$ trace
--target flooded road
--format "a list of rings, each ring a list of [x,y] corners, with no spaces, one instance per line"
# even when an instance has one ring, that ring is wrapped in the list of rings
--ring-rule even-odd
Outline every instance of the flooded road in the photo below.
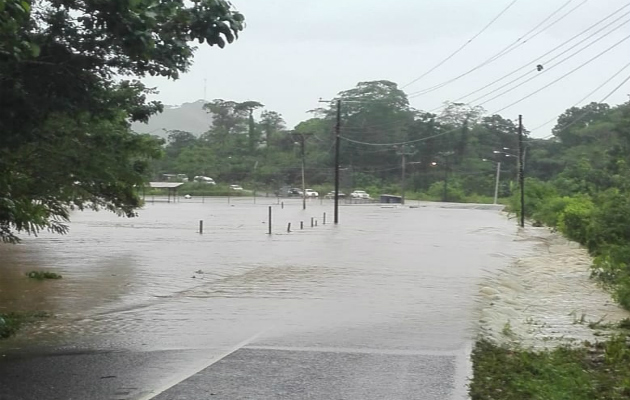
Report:
[[[91,351],[170,354],[157,364],[150,362],[136,364],[134,387],[115,398],[149,399],[200,371],[220,393],[216,398],[417,398],[428,399],[465,398],[467,354],[479,317],[475,300],[484,277],[510,264],[518,256],[530,252],[533,244],[516,239],[516,224],[497,211],[423,204],[417,208],[385,208],[375,205],[342,206],[339,226],[332,225],[332,202],[313,201],[304,212],[299,200],[286,201],[283,209],[271,198],[253,199],[188,201],[148,204],[137,219],[122,219],[108,213],[74,213],[69,236],[47,234],[27,239],[19,246],[0,246],[0,310],[44,310],[53,312],[56,317],[0,345],[2,353],[60,353]],[[64,275],[61,281],[30,282],[23,277],[29,270],[49,270]],[[273,204],[273,235],[267,235],[267,206]],[[231,381],[242,374],[259,377],[259,381]],[[192,398],[166,391],[157,398]],[[173,388],[201,389],[189,380]],[[285,392],[253,390],[276,386]],[[204,235],[197,233],[199,220],[204,220]],[[309,396],[296,395],[305,387],[310,387]],[[301,373],[294,367],[302,365],[311,368]],[[318,226],[310,228],[310,217],[316,218]],[[327,213],[328,224],[323,225],[323,212]],[[293,232],[285,232],[290,221]]]

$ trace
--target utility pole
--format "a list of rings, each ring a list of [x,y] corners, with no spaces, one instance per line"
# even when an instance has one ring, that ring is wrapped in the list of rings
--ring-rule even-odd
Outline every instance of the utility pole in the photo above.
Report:
[[[494,200],[494,201],[495,206],[498,202],[498,196],[499,186],[501,167],[501,161],[497,162],[496,179],[495,185]]]
[[[305,168],[306,164],[305,159],[305,148],[307,135],[308,136],[312,135],[312,133],[295,133],[295,131],[292,135],[294,141],[296,145],[300,145],[301,165],[301,176],[302,196],[302,200],[303,210],[306,210],[306,195],[305,188],[306,190],[305,177]]]
[[[301,153],[301,167],[302,189],[302,196],[303,210],[306,210],[306,197],[305,188],[306,190],[305,183],[305,139],[304,135],[300,135],[301,141],[300,139]]]
[[[454,152],[452,151],[449,151],[445,152],[438,153],[442,158],[444,161],[444,185],[443,202],[447,202],[448,198],[448,168],[449,166],[448,157],[454,154]]]
[[[334,211],[334,223],[337,224],[339,223],[339,198],[340,158],[340,139],[341,117],[341,100],[337,100],[337,110],[335,130],[335,188]]]
[[[524,153],[523,132],[523,128],[522,115],[519,115],[518,137],[519,149],[518,156],[519,174],[520,196],[520,225],[523,229],[525,225],[525,202],[524,167]]]
[[[445,161],[444,166],[444,179],[443,198],[443,202],[447,202],[448,198],[448,159],[446,158],[443,160]]]
[[[401,179],[401,204],[405,205],[405,200],[406,178],[406,156],[415,154],[416,153],[408,152],[406,144],[401,146],[397,148],[398,150],[397,154],[401,156],[401,170],[402,174]]]

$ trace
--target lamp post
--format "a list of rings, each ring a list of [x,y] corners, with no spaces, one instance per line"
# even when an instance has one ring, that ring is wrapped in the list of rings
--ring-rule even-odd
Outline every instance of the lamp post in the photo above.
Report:
[[[305,188],[306,190],[305,183],[305,148],[306,134],[294,134],[294,140],[298,140],[294,143],[297,145],[300,145],[301,161],[301,172],[302,194],[302,200],[303,210],[306,210],[306,195]]]
[[[500,162],[496,162],[497,166],[496,171],[496,177],[495,184],[494,199],[493,204],[497,205],[498,201],[498,196],[499,186],[501,167],[501,162],[499,161]],[[487,162],[492,160],[484,159],[482,160]]]

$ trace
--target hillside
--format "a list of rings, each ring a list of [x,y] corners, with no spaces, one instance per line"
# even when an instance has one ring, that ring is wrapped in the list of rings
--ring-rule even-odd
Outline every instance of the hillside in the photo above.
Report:
[[[191,103],[187,103],[177,106],[165,106],[164,111],[160,114],[155,115],[150,119],[148,124],[140,123],[133,123],[131,128],[135,131],[141,133],[150,133],[157,136],[166,138],[166,131],[173,130],[180,130],[190,132],[198,136],[209,129],[212,119],[209,113],[203,110],[204,100],[198,100]]]

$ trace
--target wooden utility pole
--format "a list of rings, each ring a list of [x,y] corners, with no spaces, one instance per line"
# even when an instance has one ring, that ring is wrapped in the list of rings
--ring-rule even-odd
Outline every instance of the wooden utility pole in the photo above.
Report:
[[[522,115],[519,115],[518,137],[519,149],[518,156],[519,174],[520,196],[520,226],[523,228],[525,225],[525,199],[524,166],[524,151],[523,132],[523,128]]]
[[[401,180],[401,204],[405,205],[405,200],[406,178],[406,167],[407,161],[406,156],[415,154],[415,152],[409,151],[407,145],[403,145],[396,148],[398,149],[397,154],[401,156],[401,175],[402,173]]]
[[[335,131],[335,185],[334,208],[334,223],[337,224],[339,223],[339,198],[340,158],[340,139],[341,117],[341,100],[337,100],[337,107]]]

